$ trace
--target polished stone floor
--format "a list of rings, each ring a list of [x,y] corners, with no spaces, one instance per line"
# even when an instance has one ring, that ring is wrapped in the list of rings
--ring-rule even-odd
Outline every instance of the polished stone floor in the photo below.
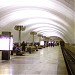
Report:
[[[8,61],[4,60],[3,62],[1,59],[1,51],[0,54],[0,75],[68,75],[67,72],[63,56],[61,50],[59,46],[54,46],[56,47],[47,47],[42,49],[38,49],[40,50],[33,53],[32,54],[26,53],[25,56],[14,56],[16,55],[10,57],[12,58]]]

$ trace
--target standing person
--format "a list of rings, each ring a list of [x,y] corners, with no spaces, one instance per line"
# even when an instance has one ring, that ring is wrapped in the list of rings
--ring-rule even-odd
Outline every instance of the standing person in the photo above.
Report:
[[[23,41],[21,45],[22,47],[22,51],[25,51],[25,47],[26,45],[24,41]]]

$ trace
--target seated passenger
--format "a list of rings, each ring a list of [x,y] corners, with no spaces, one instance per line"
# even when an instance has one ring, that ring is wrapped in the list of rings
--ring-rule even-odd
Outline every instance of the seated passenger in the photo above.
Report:
[[[16,49],[16,55],[19,55],[20,53],[20,48],[17,44],[15,51]]]
[[[19,51],[20,51],[20,47],[16,47],[16,50]]]
[[[18,46],[16,48],[16,55],[21,55],[25,54],[25,52],[21,50],[21,48],[22,47]]]

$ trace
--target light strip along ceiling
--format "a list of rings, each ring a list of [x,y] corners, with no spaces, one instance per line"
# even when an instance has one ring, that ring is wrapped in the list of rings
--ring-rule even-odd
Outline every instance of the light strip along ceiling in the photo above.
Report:
[[[25,29],[24,33],[32,31],[32,30],[38,32],[36,33],[42,34],[46,36],[56,35],[57,36],[64,39],[65,40],[69,39],[69,40],[68,42],[72,42],[71,37],[72,34],[73,36],[73,11],[75,11],[71,8],[67,6],[71,4],[68,3],[68,5],[67,2],[66,2],[63,0],[63,2],[61,2],[58,0],[0,0],[0,30],[2,31],[4,27],[4,30],[8,30],[9,27],[9,31],[13,32],[14,30],[14,26],[17,25],[21,25],[26,26],[26,31]],[[74,0],[70,1],[70,2],[74,2],[72,1]],[[45,28],[45,29],[43,28],[44,26]],[[63,3],[65,2],[65,4]],[[65,5],[66,3],[67,5]],[[45,30],[46,28],[46,32]],[[70,31],[71,29],[72,31]],[[16,34],[15,36],[17,36]],[[14,33],[13,34],[14,36]]]

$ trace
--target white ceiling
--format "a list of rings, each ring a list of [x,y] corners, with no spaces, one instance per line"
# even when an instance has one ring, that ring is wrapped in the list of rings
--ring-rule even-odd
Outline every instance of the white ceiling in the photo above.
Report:
[[[61,38],[66,42],[74,42],[74,5],[75,1],[73,0],[0,0],[0,32],[5,31],[11,31],[13,36],[14,36],[14,41],[17,41],[18,37],[18,34],[16,30],[14,30],[14,26],[17,25],[21,25],[26,26],[26,30],[22,32],[22,38],[24,41],[24,37],[26,41],[27,40],[29,39],[26,37],[30,37],[28,33],[31,33],[29,32],[34,31],[38,33],[39,34],[43,34],[41,35],[49,37],[52,36],[57,36]]]

